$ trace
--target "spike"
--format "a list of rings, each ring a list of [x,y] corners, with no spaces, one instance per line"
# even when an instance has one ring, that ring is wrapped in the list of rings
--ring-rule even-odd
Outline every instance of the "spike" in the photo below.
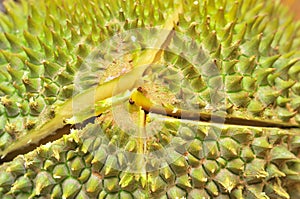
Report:
[[[23,33],[25,39],[29,47],[29,48],[34,49],[40,49],[40,47],[38,39],[30,33],[28,31],[24,30]]]
[[[50,174],[44,171],[42,171],[38,173],[35,179],[35,184],[34,195],[41,195],[39,194],[47,192],[51,190],[55,183],[55,182],[52,178]]]
[[[65,180],[62,185],[62,190],[63,194],[62,195],[62,199],[66,199],[70,198],[74,196],[80,191],[81,187],[80,183],[76,180],[72,178],[69,178]]]
[[[21,45],[19,41],[21,40],[17,38],[18,37],[14,35],[6,32],[4,34],[6,38],[10,44],[12,51],[13,52],[17,52],[21,51]]]
[[[25,52],[29,59],[31,63],[39,65],[40,63],[41,65],[41,55],[38,53],[29,48],[23,46],[22,48]]]

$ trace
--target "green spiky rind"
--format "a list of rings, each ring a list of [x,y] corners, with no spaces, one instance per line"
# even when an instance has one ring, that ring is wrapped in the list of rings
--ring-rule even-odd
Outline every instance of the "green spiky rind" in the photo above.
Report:
[[[158,92],[157,96],[167,93],[173,97],[168,100],[155,98],[157,104],[168,104],[177,108],[194,110],[231,116],[242,118],[298,124],[298,82],[299,55],[297,51],[300,46],[297,40],[290,41],[288,45],[284,45],[287,34],[296,39],[299,25],[289,23],[293,18],[277,17],[276,16],[284,16],[276,11],[281,10],[279,1],[274,4],[272,1],[244,3],[239,1],[223,3],[219,1],[200,1],[196,3],[190,2],[191,8],[184,7],[184,12],[179,17],[179,24],[175,26],[176,34],[165,52],[160,66],[153,67],[153,75],[148,80],[150,85],[155,84]],[[288,29],[284,32],[280,31],[283,27]]]
[[[223,197],[228,196],[236,198],[260,197],[258,196],[289,198],[288,185],[299,183],[299,160],[300,148],[296,138],[300,136],[299,129],[285,130],[274,128],[244,127],[229,125],[218,125],[175,119],[153,114],[149,114],[147,119],[146,130],[148,137],[143,153],[148,154],[150,158],[143,159],[146,173],[130,169],[137,169],[141,159],[132,157],[129,152],[135,151],[139,139],[128,136],[116,123],[103,121],[101,117],[93,124],[88,124],[83,130],[76,130],[60,139],[42,146],[27,154],[19,156],[12,161],[1,166],[0,179],[1,197],[19,197],[24,194],[29,198],[39,197],[54,198],[87,198],[118,197],[125,196],[129,198],[169,198],[184,197],[188,198],[199,192],[201,197]]]
[[[173,3],[160,4],[156,2],[135,4],[135,1],[121,2],[110,2],[90,1],[85,6],[80,2],[69,2],[51,1],[35,2],[34,0],[17,3],[10,1],[5,2],[7,13],[1,13],[0,26],[2,30],[0,36],[1,43],[0,66],[1,73],[0,78],[0,94],[1,98],[0,109],[1,120],[0,129],[0,146],[1,152],[7,148],[9,142],[20,139],[33,129],[41,127],[55,116],[55,109],[63,104],[75,94],[75,74],[81,70],[88,71],[84,67],[84,59],[104,41],[117,33],[121,33],[130,29],[158,26],[162,25],[168,12],[167,7],[171,8]],[[83,86],[81,91],[105,81],[118,73],[119,68],[100,75],[91,75],[91,73],[80,73],[80,81],[76,83]],[[110,52],[116,51],[118,47],[111,46],[111,49],[101,49],[98,53],[108,61],[114,61]],[[92,68],[93,73],[106,70],[110,66],[103,64],[99,64]],[[140,49],[137,43],[134,49]],[[138,39],[143,40],[143,35]]]
[[[120,135],[121,130],[108,123],[89,125],[84,131],[76,131],[60,140],[42,147],[1,167],[0,187],[1,197],[8,198],[20,197],[27,198],[39,195],[56,198],[85,198],[89,197],[108,198],[147,198],[206,197],[259,198],[263,197],[278,198],[289,198],[294,191],[289,187],[299,187],[299,133],[298,129],[282,130],[273,128],[231,127],[210,126],[171,119],[162,119],[152,115],[152,119],[157,119],[160,133],[147,143],[147,150],[153,152],[171,145],[175,150],[168,154],[167,162],[154,159],[145,166],[151,169],[163,167],[157,171],[139,175],[125,171],[127,159],[122,156],[106,155],[106,151],[115,150],[115,145],[130,151],[137,152],[135,141]],[[156,75],[164,80],[181,82],[161,86],[176,96],[175,100],[182,100],[194,106],[185,108],[199,108],[206,111],[217,108],[218,114],[227,114],[244,118],[254,118],[292,123],[299,123],[299,73],[298,52],[300,45],[298,37],[299,22],[294,26],[291,18],[285,16],[286,11],[280,8],[278,2],[236,1],[208,1],[187,1],[194,8],[186,7],[179,17],[179,23],[175,24],[175,30],[193,38],[196,45],[195,52],[200,53],[201,65],[185,65],[187,61],[179,58],[191,56],[183,54],[194,44],[185,44],[183,39],[174,37],[169,48],[170,52],[178,47],[182,56],[168,57],[166,52],[162,63],[173,66],[162,72],[158,70]],[[35,127],[41,118],[52,118],[43,111],[50,106],[60,104],[72,96],[74,74],[91,49],[106,38],[113,35],[115,30],[121,31],[138,27],[149,27],[152,22],[138,4],[137,13],[132,11],[133,1],[121,5],[115,2],[107,4],[95,2],[84,7],[81,3],[50,1],[40,3],[21,1],[21,5],[7,1],[7,14],[1,14],[0,24],[3,31],[0,35],[1,44],[0,67],[0,91],[1,99],[0,112],[1,126],[0,148],[5,149],[7,144],[22,136]],[[98,137],[93,134],[99,126],[106,130],[110,141],[106,140],[100,151]],[[173,5],[163,4],[153,1],[162,13]],[[91,82],[83,82],[87,87],[98,82],[97,77],[86,74],[88,79],[97,78]],[[164,24],[162,16],[157,13],[154,25]],[[222,88],[224,85],[225,91],[212,96],[216,88]],[[177,73],[182,73],[182,80],[173,76]],[[123,10],[132,20],[127,22]],[[93,15],[99,25],[93,26]],[[111,54],[104,54],[105,59],[110,59]],[[84,11],[84,18],[77,9]],[[143,7],[149,7],[146,0]],[[182,87],[178,93],[178,84]],[[106,20],[114,22],[106,24]],[[136,23],[137,18],[142,21]]]
[[[206,108],[211,105],[215,108],[235,116],[241,117],[267,119],[294,123],[298,123],[298,86],[297,82],[298,72],[298,54],[296,50],[300,45],[297,39],[291,39],[289,45],[282,44],[286,38],[295,38],[298,26],[288,22],[293,19],[285,17],[279,18],[274,16],[282,14],[278,3],[262,2],[257,4],[240,2],[223,4],[219,1],[199,2],[189,1],[193,9],[184,7],[184,11],[179,17],[179,24],[175,26],[175,30],[192,38],[198,46],[202,46],[207,54],[198,66],[187,67],[182,72],[183,64],[179,59],[168,60],[167,64],[180,65],[175,71],[183,73],[182,79],[176,78],[164,73],[158,75],[169,81],[187,80],[180,84],[173,83],[166,86],[177,95],[179,85],[186,88],[180,91],[182,96],[178,98],[186,103]],[[82,65],[82,61],[97,45],[117,32],[121,33],[130,29],[163,25],[168,9],[172,10],[173,3],[143,2],[135,4],[133,0],[126,3],[116,2],[109,4],[92,1],[85,5],[79,3],[45,2],[38,3],[22,1],[20,5],[7,0],[6,4],[7,14],[1,14],[1,27],[3,32],[0,38],[2,46],[1,61],[1,94],[2,98],[0,107],[2,119],[1,127],[2,135],[0,139],[5,140],[14,140],[21,137],[33,128],[49,121],[49,105],[56,106],[72,97],[74,89],[73,83],[75,74]],[[188,58],[194,55],[185,54],[184,49],[189,49],[190,45],[174,38],[169,48],[172,51],[179,48],[181,56]],[[101,82],[101,78],[87,73],[81,79],[80,85],[84,85],[84,89]],[[217,92],[216,97],[210,94],[219,86],[223,86],[226,92]],[[110,59],[111,55],[101,51],[104,59]],[[202,51],[196,48],[192,53],[201,53]],[[101,66],[95,70],[104,70],[107,66]],[[212,73],[211,67],[216,67],[216,74]],[[20,15],[12,10],[23,10]],[[284,33],[277,31],[283,28],[287,29]],[[2,150],[6,148],[5,144],[0,144]],[[251,100],[257,100],[256,104],[251,104]],[[248,14],[242,13],[246,10],[250,10]],[[12,117],[17,117],[18,124]],[[86,13],[83,18],[80,13]],[[178,87],[169,87],[173,85]]]
[[[188,108],[198,108],[202,111],[209,112],[213,109],[233,116],[285,122],[296,124],[299,120],[298,111],[299,107],[297,102],[299,86],[297,82],[298,72],[298,54],[296,50],[300,45],[297,39],[293,40],[287,45],[282,44],[287,37],[295,38],[298,26],[294,26],[290,22],[292,18],[282,17],[282,19],[274,16],[282,14],[278,3],[262,2],[254,6],[254,2],[248,3],[236,2],[229,3],[197,1],[189,1],[193,9],[184,7],[175,30],[179,33],[186,35],[192,39],[192,43],[187,43],[181,38],[174,37],[168,49],[172,52],[177,49],[181,57],[176,56],[171,60],[166,59],[161,63],[175,67],[162,72],[156,71],[156,77],[160,77],[167,85],[157,82],[176,96],[176,101],[193,106]],[[1,14],[3,32],[1,38],[2,43],[1,64],[1,96],[2,135],[1,150],[7,149],[6,141],[19,139],[32,129],[48,122],[54,115],[51,107],[56,107],[74,95],[74,75],[83,65],[84,58],[103,41],[117,33],[121,33],[130,29],[158,26],[163,24],[170,10],[174,9],[172,1],[162,4],[155,1],[135,3],[131,0],[127,3],[116,2],[109,4],[92,1],[83,6],[79,3],[45,2],[38,3],[22,1],[21,5],[8,1],[6,4],[7,14]],[[81,91],[102,81],[100,76],[83,73],[80,79],[79,85],[83,85]],[[107,60],[111,60],[112,52],[117,49],[107,49],[99,54]],[[98,70],[104,71],[108,67],[101,64],[95,68],[88,69],[94,72]],[[191,57],[197,59],[197,65],[186,65]],[[22,14],[17,14],[11,10],[23,10]],[[285,34],[278,30],[286,28]],[[250,10],[248,14],[242,13],[246,10]],[[182,73],[180,77],[172,75]],[[85,18],[79,13],[86,13]],[[141,50],[143,46],[134,48]],[[110,73],[108,69],[108,78]]]
[[[189,173],[191,182],[194,189],[198,187],[205,188],[207,192],[211,197],[215,197],[223,193],[230,193],[231,197],[235,198],[238,190],[243,186],[243,197],[247,198],[247,190],[250,185],[258,183],[263,187],[270,182],[278,180],[283,184],[285,192],[281,192],[281,185],[278,186],[277,194],[284,193],[282,197],[290,198],[286,192],[288,184],[299,184],[294,176],[299,170],[294,170],[294,174],[289,175],[289,169],[285,170],[287,165],[299,165],[299,149],[289,149],[291,143],[289,139],[300,136],[298,129],[290,130],[284,130],[273,128],[242,127],[226,125],[208,125],[204,123],[184,122],[183,120],[167,119],[156,115],[150,114],[151,120],[148,126],[155,126],[153,131],[157,132],[159,129],[160,134],[154,136],[152,140],[159,140],[160,147],[155,148],[167,148],[173,145],[175,153],[182,154],[189,167]],[[180,168],[176,167],[172,167],[172,162],[171,167],[176,174],[180,176]],[[269,197],[274,197],[273,193],[265,191]],[[212,182],[217,183],[217,189],[213,188]],[[156,120],[166,123],[163,125],[159,125]],[[157,141],[152,143],[157,146]],[[198,180],[192,177],[198,176]],[[181,133],[183,128],[185,133]],[[209,185],[210,189],[205,187]],[[192,136],[191,134],[186,132],[192,132]],[[255,193],[260,195],[260,192]]]

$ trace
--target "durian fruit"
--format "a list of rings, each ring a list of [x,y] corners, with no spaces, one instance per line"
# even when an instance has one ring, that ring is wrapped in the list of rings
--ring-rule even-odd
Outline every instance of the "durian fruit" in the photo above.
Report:
[[[33,0],[16,2],[8,0],[5,2],[6,12],[0,14],[0,98],[0,153],[3,157],[11,153],[52,134],[67,124],[76,124],[99,115],[92,123],[81,129],[73,129],[61,138],[41,146],[30,152],[0,166],[0,198],[7,198],[298,198],[300,190],[299,99],[299,51],[300,47],[299,24],[277,0],[260,1],[256,0],[189,0],[161,1],[155,0],[85,1]],[[86,104],[86,99],[90,99],[91,104]]]
[[[299,129],[283,130],[285,129],[230,125],[210,124],[202,122],[178,119],[150,113],[146,117],[146,124],[142,129],[132,126],[127,126],[114,119],[112,112],[108,111],[95,120],[94,124],[89,124],[81,130],[73,130],[69,135],[65,135],[60,139],[42,146],[27,154],[19,156],[12,161],[2,165],[0,172],[0,198],[173,198],[209,198],[213,197],[228,198],[290,198],[288,187],[299,183],[299,157],[294,154],[299,154]],[[138,117],[131,115],[133,121],[139,121]],[[147,134],[138,138],[138,133]]]
[[[288,123],[296,126],[299,120],[298,111],[298,51],[297,26],[290,22],[293,18],[284,16],[287,11],[281,8],[279,2],[254,2],[190,1],[187,7],[180,1],[167,1],[163,4],[156,1],[129,1],[103,2],[91,1],[83,6],[80,2],[41,1],[37,3],[33,1],[22,1],[18,3],[5,0],[6,13],[1,13],[1,86],[0,126],[1,132],[0,143],[1,155],[5,155],[30,143],[34,143],[65,125],[64,121],[72,119],[72,97],[92,86],[114,83],[113,78],[122,76],[129,71],[133,71],[133,77],[127,77],[129,83],[123,90],[132,89],[134,82],[140,77],[132,70],[145,63],[151,63],[156,51],[140,58],[139,53],[144,51],[155,38],[160,38],[155,47],[165,49],[164,60],[155,60],[169,67],[148,68],[147,72],[154,71],[155,75],[148,75],[150,84],[158,84],[163,92],[169,92],[174,101],[180,103],[180,107],[192,109],[197,108],[199,112],[227,114],[241,118],[264,120]],[[156,37],[144,33],[139,35],[138,42],[132,42],[131,38],[118,45],[108,44],[101,48],[102,43],[117,34],[121,34],[137,28],[150,29],[152,27],[169,31],[175,29],[176,33],[171,39],[162,33]],[[128,55],[120,64],[114,64],[114,57],[123,45],[125,49],[131,48],[137,52]],[[99,100],[109,97],[113,94],[108,92],[98,92]],[[168,45],[161,47],[166,39],[170,40]],[[80,96],[89,96],[89,90]],[[284,44],[288,39],[292,40],[288,45]],[[164,104],[173,104],[169,99]],[[75,76],[80,77],[77,84]],[[13,146],[7,143],[14,141]],[[190,62],[193,66],[185,66]],[[284,27],[286,31],[279,31]],[[94,60],[93,64],[89,59]]]
[[[297,105],[298,97],[297,91],[299,77],[297,70],[299,63],[299,43],[297,37],[298,24],[287,23],[287,18],[274,13],[280,6],[278,1],[251,1],[247,3],[226,1],[226,3],[219,1],[196,1],[190,6],[193,8],[183,6],[183,11],[179,16],[179,24],[174,27],[176,33],[169,45],[167,46],[160,64],[151,68],[152,75],[146,80],[148,90],[153,90],[153,83],[156,87],[156,93],[167,96],[161,99],[157,98],[153,99],[156,104],[179,109],[194,110],[199,112],[258,121],[264,121],[276,124],[282,123],[283,126],[298,125],[299,109]],[[284,45],[287,34],[290,39],[289,45]],[[281,31],[280,24],[284,26],[285,31]],[[155,96],[152,92],[149,96]]]
[[[66,121],[72,118],[73,97],[80,93],[83,98],[87,98],[90,92],[88,88],[106,83],[109,87],[107,92],[98,92],[97,100],[105,99],[112,96],[110,84],[115,85],[113,78],[123,75],[134,68],[132,63],[139,51],[147,45],[147,35],[138,35],[139,42],[130,42],[131,37],[124,39],[119,43],[112,37],[117,34],[122,34],[131,29],[156,27],[163,29],[167,28],[164,23],[172,16],[174,8],[178,6],[172,1],[161,3],[157,1],[152,2],[118,1],[90,1],[86,4],[79,1],[28,1],[24,0],[17,3],[9,0],[4,2],[6,13],[1,13],[0,25],[1,29],[0,80],[0,94],[1,98],[0,111],[0,155],[5,155],[30,143],[34,143],[63,127]],[[138,52],[124,56],[123,60],[114,58],[123,47],[126,49],[130,48]],[[112,43],[103,44],[107,40]],[[131,88],[129,83],[127,90]]]

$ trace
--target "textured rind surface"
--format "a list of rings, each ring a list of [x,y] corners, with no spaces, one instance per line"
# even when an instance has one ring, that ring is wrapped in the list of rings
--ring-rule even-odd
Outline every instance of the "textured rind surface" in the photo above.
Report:
[[[19,156],[11,162],[0,165],[0,198],[178,198],[182,197],[193,198],[211,197],[230,198],[299,198],[299,147],[299,129],[256,128],[247,126],[223,126],[173,119],[150,114],[146,126],[149,135],[143,153],[154,154],[150,162],[141,165],[139,158],[134,160],[115,149],[119,148],[137,154],[139,139],[130,136],[134,129],[124,131],[114,124],[113,118],[104,116],[82,130],[76,130],[61,139],[43,146],[23,156]],[[299,32],[300,24],[292,19],[278,1],[220,1],[208,0],[204,1],[185,1],[178,22],[174,24],[175,34],[159,62],[160,66],[151,66],[145,79],[146,90],[153,101],[166,106],[249,119],[280,122],[298,125],[300,120],[299,110],[300,104],[299,62],[300,39]],[[84,60],[94,48],[100,47],[99,55],[106,61],[114,60],[106,49],[101,49],[100,43],[117,33],[122,33],[129,29],[157,27],[163,27],[166,18],[171,15],[180,1],[167,1],[163,3],[156,1],[89,1],[84,4],[80,1],[23,1],[19,3],[6,1],[7,14],[0,13],[0,50],[0,149],[5,150],[12,142],[20,140],[29,133],[36,132],[39,126],[52,120],[53,108],[60,107],[74,94],[74,75],[84,66]],[[103,64],[89,68],[93,73],[82,74],[80,91],[108,80],[112,77],[123,75],[120,71],[123,66],[117,65],[110,66]],[[172,149],[163,159],[159,159],[160,149],[168,149]],[[141,43],[147,43],[147,35],[141,35]],[[144,45],[133,47],[141,51]],[[136,57],[128,55],[130,60]],[[128,70],[135,66],[128,65]]]
[[[0,141],[0,149],[5,150],[10,142],[20,139],[36,129],[40,128],[55,116],[55,110],[66,103],[66,101],[78,92],[107,81],[131,69],[130,64],[125,65],[113,65],[113,55],[109,53],[120,50],[118,45],[113,44],[103,50],[100,45],[104,40],[108,39],[118,33],[131,29],[155,26],[160,27],[165,20],[161,10],[168,14],[167,5],[155,3],[155,7],[159,7],[158,11],[153,11],[152,15],[143,20],[145,5],[139,4],[134,5],[133,1],[124,2],[118,1],[111,2],[93,1],[83,5],[81,1],[36,1],[32,0],[19,3],[11,1],[4,1],[8,13],[1,13],[1,22],[0,87],[1,102],[0,107],[0,130],[1,134]],[[97,52],[98,60],[92,66],[87,64],[85,58],[90,55],[93,49]],[[132,45],[135,50],[141,50],[145,35],[141,35],[139,44],[125,43],[129,41],[122,41],[127,49]],[[76,85],[81,87],[75,89],[75,76],[81,76]],[[128,55],[126,62],[131,59]],[[77,74],[80,70],[83,73]],[[127,66],[127,70],[122,69]]]
[[[300,133],[298,129],[285,130],[273,128],[260,128],[229,125],[219,125],[175,119],[153,114],[148,116],[146,127],[148,135],[146,145],[148,157],[131,156],[138,150],[138,138],[130,136],[119,127],[114,121],[108,123],[109,116],[101,116],[92,124],[88,124],[83,130],[74,130],[70,135],[66,135],[61,139],[40,147],[28,154],[19,156],[11,162],[3,164],[0,168],[0,198],[173,198],[208,198],[212,197],[231,198],[290,198],[288,187],[299,184],[300,147],[299,143]],[[142,170],[137,169],[139,165],[143,165]],[[131,128],[130,133],[136,132]]]
[[[30,0],[17,4],[11,1],[5,1],[7,13],[1,13],[1,22],[0,87],[1,102],[0,107],[1,128],[0,146],[1,150],[7,149],[9,142],[22,139],[26,135],[35,133],[34,129],[39,128],[54,118],[56,107],[63,107],[64,103],[79,91],[109,80],[114,77],[123,75],[120,66],[115,69],[108,63],[114,62],[111,52],[118,51],[119,46],[111,45],[111,49],[101,48],[101,42],[116,34],[139,28],[162,27],[166,20],[175,10],[179,10],[178,23],[169,21],[177,32],[167,49],[161,64],[168,67],[154,69],[154,75],[150,75],[150,83],[158,85],[157,96],[159,91],[170,92],[174,99],[164,102],[177,107],[191,109],[209,113],[226,114],[242,118],[268,120],[298,125],[299,119],[300,96],[299,75],[299,22],[295,22],[280,5],[280,1],[187,1],[188,6],[182,6],[181,12],[178,8],[179,1],[167,1],[163,4],[156,1],[124,1],[105,2],[91,1],[83,5],[81,1],[38,1]],[[141,34],[137,44],[124,40],[124,46],[131,45],[139,52],[146,46],[148,35]],[[84,65],[85,59],[95,49],[103,64]],[[75,89],[74,78],[78,71],[84,71],[85,67],[94,73],[80,73],[79,89]],[[134,67],[129,65],[127,71]],[[136,58],[129,56],[129,60]],[[158,99],[159,105],[163,101]]]

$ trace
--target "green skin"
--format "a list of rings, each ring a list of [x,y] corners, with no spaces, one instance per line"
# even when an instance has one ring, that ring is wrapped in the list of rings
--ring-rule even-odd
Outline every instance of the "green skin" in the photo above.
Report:
[[[0,198],[201,198],[299,198],[300,188],[300,133],[299,129],[300,117],[299,49],[300,45],[298,30],[299,24],[286,14],[287,10],[278,2],[266,1],[236,1],[230,0],[184,1],[114,1],[100,2],[93,0],[84,4],[80,1],[23,1],[17,3],[10,1],[5,2],[7,13],[0,13],[0,44],[1,48],[0,63],[0,155],[4,158],[12,158],[11,154],[52,135],[68,124],[75,125],[98,115],[92,123],[78,129],[73,129],[61,138],[43,145],[0,166]],[[123,33],[137,28],[144,28],[128,55],[131,61],[127,63],[122,57],[114,57],[121,47],[109,46],[104,42],[117,33]],[[89,62],[96,50],[106,62],[103,67],[101,61]],[[80,77],[81,92],[77,95],[75,75]],[[156,26],[154,37],[148,32],[152,26]],[[146,49],[150,40],[155,49]],[[119,63],[125,64],[126,72],[120,72],[123,68]]]

